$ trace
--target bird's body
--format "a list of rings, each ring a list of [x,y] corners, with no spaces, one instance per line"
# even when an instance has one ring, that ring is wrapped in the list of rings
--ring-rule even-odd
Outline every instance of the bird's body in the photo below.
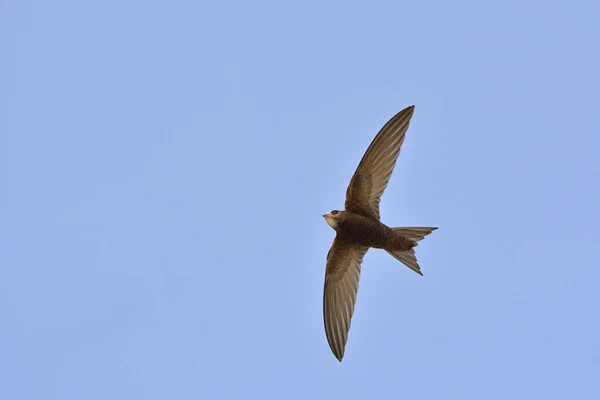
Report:
[[[343,357],[358,290],[362,260],[369,248],[383,249],[414,271],[422,275],[414,250],[420,240],[437,228],[429,227],[412,227],[392,228],[380,222],[379,207],[380,199],[392,174],[414,110],[414,105],[396,114],[379,132],[367,150],[349,184],[346,195],[345,210],[334,210],[324,215],[325,220],[337,233],[327,256],[324,295],[324,321],[327,338],[331,349],[340,362]]]
[[[339,217],[335,225],[336,235],[338,239],[345,242],[358,244],[373,248],[383,249],[393,251],[407,251],[416,246],[416,242],[396,232],[391,228],[384,224],[372,218],[351,212],[345,211],[339,211]]]

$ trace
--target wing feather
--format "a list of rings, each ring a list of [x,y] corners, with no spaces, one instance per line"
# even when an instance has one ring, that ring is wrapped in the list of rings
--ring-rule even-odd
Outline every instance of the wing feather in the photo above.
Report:
[[[325,331],[329,345],[336,358],[341,361],[343,357],[356,301],[361,269],[361,264],[368,247],[342,242],[336,237],[333,242],[327,257],[323,307]]]
[[[380,200],[392,174],[414,111],[414,106],[410,106],[399,112],[386,123],[376,136],[365,153],[349,184],[346,195],[345,209],[366,216],[380,220],[379,208]]]

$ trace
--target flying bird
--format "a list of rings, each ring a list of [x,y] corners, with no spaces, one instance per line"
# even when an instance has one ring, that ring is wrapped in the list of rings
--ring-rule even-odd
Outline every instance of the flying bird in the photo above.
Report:
[[[362,260],[369,248],[383,249],[395,258],[420,275],[422,274],[416,258],[414,248],[418,242],[437,228],[433,227],[389,227],[381,222],[379,209],[380,199],[392,174],[414,111],[414,105],[402,110],[386,123],[376,136],[365,153],[347,188],[345,204],[345,210],[332,210],[323,216],[328,224],[337,232],[327,256],[323,305],[324,326],[329,345],[336,358],[341,362],[343,357],[353,314],[358,290]]]

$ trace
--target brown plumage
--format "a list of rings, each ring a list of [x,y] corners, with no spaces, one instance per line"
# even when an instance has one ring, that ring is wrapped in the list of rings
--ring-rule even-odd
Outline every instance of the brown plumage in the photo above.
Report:
[[[329,345],[336,358],[341,362],[343,357],[357,294],[362,260],[369,248],[380,248],[422,276],[413,248],[427,235],[437,228],[431,227],[413,227],[391,228],[380,222],[379,207],[380,199],[392,174],[414,110],[414,106],[410,106],[397,114],[381,129],[367,150],[349,184],[346,195],[345,211],[333,210],[323,216],[327,222],[337,233],[327,256],[324,295],[324,324]]]

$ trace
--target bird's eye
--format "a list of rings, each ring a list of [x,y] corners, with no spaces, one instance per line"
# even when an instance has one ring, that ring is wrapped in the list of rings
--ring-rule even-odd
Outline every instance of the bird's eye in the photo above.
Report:
[[[338,211],[336,210],[334,210],[330,213],[333,215],[334,215],[338,214]]]

